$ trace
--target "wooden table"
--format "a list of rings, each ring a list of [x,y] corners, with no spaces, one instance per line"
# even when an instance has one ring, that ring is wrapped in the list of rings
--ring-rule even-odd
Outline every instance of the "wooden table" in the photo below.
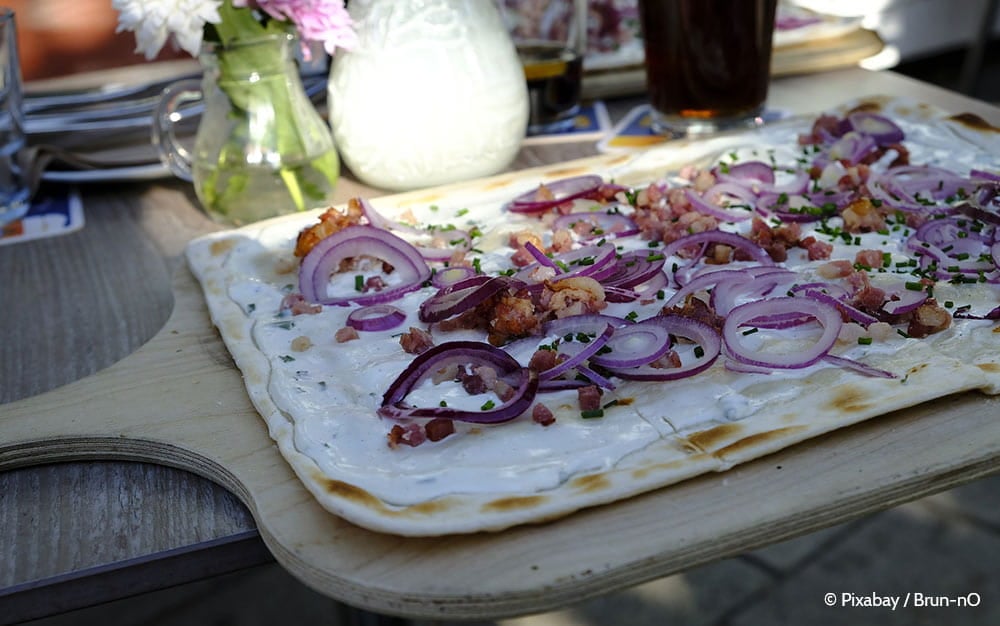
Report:
[[[320,512],[303,521],[326,533],[321,543],[288,547],[280,523],[259,528],[245,503],[255,499],[211,465],[166,449],[143,458],[124,436],[95,442],[92,450],[73,442],[0,441],[0,622],[19,621],[262,563],[274,557],[304,582],[351,605],[388,614],[450,618],[494,618],[555,608],[899,504],[995,472],[1000,458],[1000,402],[971,393],[873,420],[718,475],[711,475],[624,502],[589,510],[553,524],[520,528],[500,534],[431,539],[406,539],[369,533]],[[145,364],[155,361],[165,333],[182,333],[201,370],[189,372],[193,385],[203,378],[240,380],[210,325],[180,257],[187,240],[217,228],[200,213],[187,185],[169,179],[151,182],[85,185],[83,191],[87,223],[82,231],[58,238],[0,248],[3,347],[0,351],[0,422],[27,432],[49,433],[56,418],[72,426],[76,416],[100,406],[108,422],[184,406],[187,397],[168,388],[187,373],[175,366],[149,370],[152,381],[163,381],[164,392],[139,407],[127,386],[110,384],[96,398],[94,381],[126,381],[114,363],[136,351]],[[1000,126],[1000,109],[890,73],[849,70],[775,80],[770,105],[797,112],[814,112],[857,96],[887,94],[914,98],[956,112],[972,112]],[[593,142],[536,145],[521,151],[514,168],[530,167],[596,154]],[[249,418],[233,438],[253,437],[270,463],[276,458],[262,424]],[[379,193],[345,177],[338,189],[338,198]],[[609,101],[616,118],[638,102]],[[175,299],[195,309],[171,317]],[[233,493],[187,470],[214,477]],[[337,567],[316,569],[314,557]],[[273,471],[289,473],[277,458]],[[232,397],[242,398],[238,383]]]

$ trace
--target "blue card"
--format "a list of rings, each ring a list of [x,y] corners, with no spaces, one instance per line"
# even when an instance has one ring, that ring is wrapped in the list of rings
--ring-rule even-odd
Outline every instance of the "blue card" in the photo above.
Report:
[[[83,227],[84,223],[83,209],[79,191],[76,187],[58,187],[36,195],[27,214],[20,219],[0,227],[0,245],[16,243],[71,233]]]
[[[554,132],[535,134],[529,134],[524,141],[525,144],[595,139],[603,137],[611,128],[610,119],[606,106],[602,100],[582,104],[578,113],[573,119],[573,124],[562,130]]]

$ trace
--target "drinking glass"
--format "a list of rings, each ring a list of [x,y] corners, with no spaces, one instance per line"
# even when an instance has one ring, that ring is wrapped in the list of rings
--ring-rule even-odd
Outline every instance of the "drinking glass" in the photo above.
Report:
[[[528,133],[533,134],[561,131],[571,127],[580,109],[584,57],[587,46],[587,23],[588,11],[587,0],[502,0],[503,16],[521,61],[527,83],[530,106]]]
[[[24,217],[30,207],[30,195],[24,163],[26,138],[24,127],[23,98],[14,11],[0,7],[0,226]]]
[[[704,135],[730,129],[751,127],[761,124],[769,83],[776,0],[639,0],[640,24],[644,40],[647,83],[652,110],[653,129],[660,133],[678,137]]]

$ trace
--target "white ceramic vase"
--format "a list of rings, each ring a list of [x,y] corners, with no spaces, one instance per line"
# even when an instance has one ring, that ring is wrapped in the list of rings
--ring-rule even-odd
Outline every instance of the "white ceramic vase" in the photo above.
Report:
[[[337,51],[331,67],[328,104],[330,125],[343,162],[362,182],[385,189],[400,190],[426,187],[494,174],[511,164],[525,135],[528,116],[527,88],[521,64],[493,0],[350,0],[349,9],[358,31],[359,45],[352,51]]]

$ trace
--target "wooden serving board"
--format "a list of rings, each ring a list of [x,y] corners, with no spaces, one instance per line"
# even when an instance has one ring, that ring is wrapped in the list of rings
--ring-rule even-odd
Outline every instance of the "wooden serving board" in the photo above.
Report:
[[[499,533],[430,538],[406,538],[384,535],[356,527],[322,510],[289,469],[247,397],[240,375],[209,319],[201,289],[187,268],[181,268],[173,279],[174,309],[164,328],[146,345],[110,368],[54,391],[3,406],[0,418],[0,470],[63,460],[121,459],[147,461],[181,468],[211,479],[236,494],[252,512],[263,539],[278,561],[307,585],[352,605],[382,613],[429,618],[494,618],[548,610],[823,527],[953,486],[997,470],[1000,453],[1000,400],[975,393],[962,394],[864,422],[720,474],[706,476],[617,503],[580,512],[563,519]],[[517,173],[519,177],[550,176],[579,167],[612,166],[625,156],[608,156]]]

